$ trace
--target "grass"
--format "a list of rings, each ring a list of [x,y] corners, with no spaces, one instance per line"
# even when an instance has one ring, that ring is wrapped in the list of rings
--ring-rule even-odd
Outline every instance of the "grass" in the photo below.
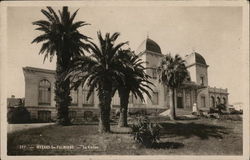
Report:
[[[187,120],[167,121],[162,119],[152,118],[152,121],[159,122],[162,126],[160,143],[153,148],[149,149],[135,143],[132,136],[125,132],[120,132],[119,131],[114,123],[111,127],[113,133],[109,134],[98,134],[98,125],[94,124],[90,124],[66,126],[58,126],[56,125],[16,132],[8,134],[8,155],[102,155],[106,154],[117,155],[242,155],[243,146],[242,141],[242,121],[234,121],[210,119]],[[52,150],[51,147],[55,147]]]

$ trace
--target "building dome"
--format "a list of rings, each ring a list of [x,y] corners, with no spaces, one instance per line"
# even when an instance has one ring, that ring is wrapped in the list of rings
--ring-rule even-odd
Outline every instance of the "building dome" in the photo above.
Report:
[[[192,53],[195,55],[195,62],[201,64],[207,65],[205,59],[204,60],[203,56],[196,52]]]
[[[185,59],[187,63],[187,65],[198,64],[199,64],[207,66],[206,62],[203,56],[200,54],[196,52],[194,52],[189,55],[187,55]]]
[[[138,54],[143,52],[148,51],[159,53],[161,54],[161,49],[160,47],[156,42],[149,38],[148,38],[144,40],[138,48],[137,51]]]

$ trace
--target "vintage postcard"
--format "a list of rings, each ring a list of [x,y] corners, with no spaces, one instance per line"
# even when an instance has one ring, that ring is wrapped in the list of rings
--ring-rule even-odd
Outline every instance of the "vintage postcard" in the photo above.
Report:
[[[1,3],[1,109],[1,160],[22,159],[156,159],[216,159],[249,160],[249,3],[245,1],[102,1],[68,1],[6,2]]]

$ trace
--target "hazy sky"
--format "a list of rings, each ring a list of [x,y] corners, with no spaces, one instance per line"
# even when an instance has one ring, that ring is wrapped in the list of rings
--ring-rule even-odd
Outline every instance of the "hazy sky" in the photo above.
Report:
[[[209,85],[224,88],[228,88],[229,94],[229,103],[242,101],[246,103],[248,100],[248,95],[246,95],[248,88],[247,60],[248,56],[242,54],[242,11],[240,7],[146,7],[140,7],[136,6],[132,7],[100,7],[80,7],[76,20],[83,20],[91,24],[91,25],[82,28],[80,31],[96,40],[96,31],[101,29],[102,33],[111,32],[120,32],[121,34],[119,41],[129,41],[130,47],[135,50],[146,37],[148,32],[150,38],[159,44],[164,55],[169,52],[183,56],[190,53],[194,50],[202,55],[209,66],[208,71],[208,77]],[[38,55],[41,44],[31,44],[31,42],[39,33],[31,23],[40,19],[45,19],[41,12],[39,7],[9,7],[7,11],[8,17],[8,29],[7,33],[8,41],[8,71],[9,75],[8,80],[8,96],[13,94],[17,97],[24,97],[24,76],[22,71],[22,67],[29,66],[51,69],[55,69],[55,58],[52,63],[47,62],[43,64],[43,56]],[[78,8],[69,8],[73,11]]]

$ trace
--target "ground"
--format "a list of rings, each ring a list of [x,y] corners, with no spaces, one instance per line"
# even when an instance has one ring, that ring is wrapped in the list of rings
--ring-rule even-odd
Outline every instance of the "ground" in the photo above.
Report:
[[[54,124],[55,123],[33,123],[31,124],[9,124],[8,126],[8,130],[7,128],[8,133],[16,132],[17,131],[24,130],[32,128],[39,128],[43,126],[46,126]]]
[[[156,148],[152,149],[145,148],[135,143],[132,136],[125,132],[121,132],[117,129],[116,124],[112,124],[112,129],[113,133],[109,134],[98,134],[98,124],[90,124],[66,126],[60,126],[54,125],[14,132],[8,134],[8,155],[87,155],[101,154],[124,155],[201,155],[242,155],[243,146],[242,137],[242,121],[221,120],[213,119],[183,120],[171,121],[155,118],[151,121],[158,121],[162,126],[160,142]]]

